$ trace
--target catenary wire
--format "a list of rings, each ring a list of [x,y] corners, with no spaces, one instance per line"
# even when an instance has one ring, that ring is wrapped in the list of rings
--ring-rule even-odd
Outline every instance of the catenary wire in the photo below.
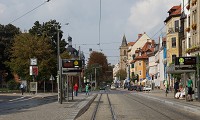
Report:
[[[17,18],[10,22],[8,23],[10,24],[18,20],[26,15],[40,7],[46,3],[50,1],[51,0],[46,0],[46,1],[36,7],[29,11]]]

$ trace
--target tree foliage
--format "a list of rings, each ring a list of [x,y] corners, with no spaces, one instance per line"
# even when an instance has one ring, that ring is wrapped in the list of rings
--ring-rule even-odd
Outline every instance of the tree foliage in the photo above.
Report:
[[[60,23],[56,22],[56,20],[50,20],[50,21],[43,23],[42,24],[38,21],[35,22],[33,27],[29,30],[29,34],[30,33],[34,35],[40,36],[43,35],[47,37],[48,37],[51,42],[54,52],[54,54],[57,54],[57,38],[58,38],[57,36],[59,31],[60,48],[60,52],[63,53],[65,51],[65,47],[67,44],[65,40],[66,39],[62,39],[63,33],[63,31],[59,29],[61,29],[61,27]]]
[[[116,76],[117,77],[121,79],[119,80],[125,80],[127,75],[127,72],[125,70],[121,69],[117,71]]]
[[[90,54],[90,56],[89,60],[87,64],[87,68],[85,72],[85,76],[89,78],[91,74],[94,78],[95,74],[95,68],[96,70],[97,81],[100,82],[100,80],[103,81],[108,78],[106,78],[106,73],[108,69],[108,65],[107,58],[103,53],[94,51]]]
[[[30,79],[29,70],[30,62],[30,58],[37,58],[38,64],[39,73],[38,74],[38,79],[40,79],[49,78],[54,68],[54,66],[56,63],[55,59],[53,59],[57,57],[53,54],[53,50],[51,48],[51,44],[47,37],[43,36],[38,36],[32,35],[28,33],[22,33],[24,34],[20,34],[15,37],[13,45],[11,49],[11,58],[10,62],[7,62],[7,65],[11,68],[13,72],[17,73],[19,76],[24,78],[25,79]]]
[[[10,72],[10,68],[5,66],[4,62],[6,61],[10,61],[10,57],[11,55],[10,51],[12,44],[14,40],[14,36],[20,33],[20,29],[15,26],[11,24],[5,25],[1,25],[0,23],[0,72],[1,74],[5,74],[8,73],[8,77],[6,78],[10,79],[12,76]]]

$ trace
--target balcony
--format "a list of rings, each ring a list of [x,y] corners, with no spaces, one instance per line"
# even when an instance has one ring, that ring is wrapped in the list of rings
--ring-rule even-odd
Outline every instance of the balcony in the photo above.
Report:
[[[193,47],[186,49],[186,53],[188,53],[189,54],[200,50],[200,46],[193,46]]]

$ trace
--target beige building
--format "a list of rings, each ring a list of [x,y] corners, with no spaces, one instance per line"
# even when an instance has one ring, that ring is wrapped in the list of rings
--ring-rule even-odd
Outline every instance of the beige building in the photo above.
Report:
[[[200,36],[199,38],[200,33],[199,29],[200,23],[200,17],[199,10],[200,6],[199,4],[200,0],[189,0],[189,4],[186,6],[190,6],[188,7],[187,7],[190,12],[189,11],[190,15],[189,13],[187,23],[189,30],[190,28],[189,34],[190,32],[190,35],[188,39],[187,44],[186,52],[188,55],[189,56],[195,56],[200,50]]]
[[[166,26],[166,34],[167,50],[167,65],[169,65],[174,62],[176,57],[179,57],[179,49],[181,46],[179,42],[179,30],[180,22],[181,10],[181,6],[174,6],[168,11],[169,15],[164,22],[165,22]]]
[[[145,32],[142,34],[138,34],[138,36],[137,40],[133,43],[130,44],[133,44],[129,46],[128,51],[128,63],[130,70],[130,77],[131,79],[134,75],[139,74],[135,72],[134,57],[135,59],[136,55],[135,51],[138,49],[143,47],[148,40],[150,40],[150,38]]]

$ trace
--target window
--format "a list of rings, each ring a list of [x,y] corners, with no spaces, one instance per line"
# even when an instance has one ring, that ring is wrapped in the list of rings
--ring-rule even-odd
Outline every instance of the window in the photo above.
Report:
[[[142,75],[142,71],[139,71],[139,75],[141,76]]]
[[[126,55],[126,50],[124,50],[124,55]]]
[[[174,24],[175,24],[175,32],[179,32],[179,20],[176,20]]]
[[[132,63],[131,66],[131,68],[134,68],[134,63]]]
[[[139,61],[139,66],[141,66],[141,61]]]
[[[176,55],[172,55],[172,63],[176,63],[175,62]]]
[[[189,45],[189,49],[191,46],[191,39],[189,37],[188,41]]]
[[[171,41],[172,43],[172,48],[175,48],[176,46],[176,37],[174,37],[170,40],[173,40]]]

